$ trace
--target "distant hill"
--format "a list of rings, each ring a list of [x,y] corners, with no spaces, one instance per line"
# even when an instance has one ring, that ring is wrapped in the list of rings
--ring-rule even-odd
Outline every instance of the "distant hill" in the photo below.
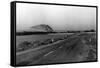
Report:
[[[37,31],[49,32],[53,32],[54,31],[49,25],[43,24],[39,24],[41,25],[32,26],[31,28],[36,30]]]
[[[34,30],[32,31],[31,29],[30,31],[28,30],[20,32],[16,32],[16,35],[26,35],[39,34],[44,34],[55,33],[57,32],[53,32],[55,31],[48,25],[44,24],[40,24],[40,25],[33,26],[30,28]]]

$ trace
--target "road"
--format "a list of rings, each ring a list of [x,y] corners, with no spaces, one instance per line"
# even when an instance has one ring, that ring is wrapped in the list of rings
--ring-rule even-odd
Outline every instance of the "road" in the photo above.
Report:
[[[81,39],[79,35],[81,34],[73,34],[73,35],[67,38],[68,39],[60,40],[51,44],[46,45],[42,46],[41,46],[37,48],[32,49],[21,52],[16,53],[16,65],[31,65],[40,64],[55,63],[71,62],[77,62],[82,61],[85,59],[83,58],[87,56],[88,47],[86,45],[84,41],[83,43],[82,37]]]

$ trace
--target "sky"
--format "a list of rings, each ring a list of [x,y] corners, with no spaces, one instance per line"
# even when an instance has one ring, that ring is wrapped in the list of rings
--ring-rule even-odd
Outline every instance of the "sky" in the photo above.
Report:
[[[84,30],[95,29],[96,27],[96,8],[90,7],[82,7],[70,6],[66,6],[52,5],[36,4],[19,3],[18,3],[17,2],[16,17],[17,15],[16,20],[16,25],[17,31],[24,31],[33,30],[33,31],[35,30],[30,27],[38,25],[42,24],[44,24],[48,25],[54,29],[52,30],[59,31],[75,30]]]

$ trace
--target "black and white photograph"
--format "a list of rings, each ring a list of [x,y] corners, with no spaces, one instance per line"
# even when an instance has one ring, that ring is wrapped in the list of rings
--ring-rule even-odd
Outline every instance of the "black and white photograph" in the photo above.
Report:
[[[16,53],[16,65],[19,66],[41,65],[52,64],[71,63],[90,62],[96,62],[97,60],[97,20],[96,22],[97,18],[96,14],[97,7],[91,6],[86,6],[60,5],[52,4],[28,3],[16,3]]]

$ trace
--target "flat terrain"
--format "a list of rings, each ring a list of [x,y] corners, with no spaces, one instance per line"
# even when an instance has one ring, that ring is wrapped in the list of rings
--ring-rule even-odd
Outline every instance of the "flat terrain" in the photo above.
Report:
[[[76,33],[78,34],[73,34],[66,38],[61,40],[59,40],[50,44],[40,46],[33,48],[32,48],[22,51],[16,53],[16,64],[19,65],[30,65],[41,64],[56,63],[72,62],[88,61],[95,61],[97,60],[96,51],[96,44],[97,46],[96,39],[96,34],[94,33]],[[60,37],[65,36],[65,34],[61,36],[57,36]],[[53,38],[55,36],[54,34]]]
[[[67,33],[69,34],[64,33],[60,33],[58,34],[54,34],[42,35],[28,35],[20,36],[16,36],[16,43],[18,47],[18,44],[24,41],[30,41],[28,42],[37,41],[42,41],[46,39],[57,38],[61,38],[68,35],[73,34],[71,33]]]

